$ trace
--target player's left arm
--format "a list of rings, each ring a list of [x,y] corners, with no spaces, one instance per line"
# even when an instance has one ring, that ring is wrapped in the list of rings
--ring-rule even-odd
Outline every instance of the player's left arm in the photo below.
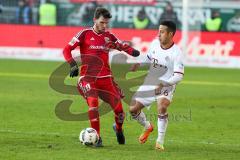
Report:
[[[157,94],[162,92],[161,91],[163,87],[172,86],[178,84],[183,78],[184,74],[184,70],[183,57],[181,52],[180,51],[176,57],[175,56],[174,63],[174,71],[173,76],[172,76],[167,80],[161,80],[160,84],[158,86],[155,90],[156,95]]]
[[[183,56],[181,52],[177,52],[179,53],[175,56],[174,61],[174,73],[172,77],[171,77],[167,80],[161,82],[163,86],[170,86],[178,84],[183,78],[184,74],[184,67],[183,60]]]
[[[127,43],[125,42],[123,42],[117,38],[112,34],[111,35],[111,41],[108,42],[106,46],[111,49],[115,49],[121,51],[123,51],[130,55],[134,57],[138,57],[140,54],[140,52],[132,47]]]
[[[176,54],[178,55],[174,57],[174,61],[173,72],[174,70],[173,76],[172,76],[167,80],[161,80],[160,84],[158,86],[155,91],[156,93],[160,93],[163,87],[172,86],[178,84],[183,78],[184,73],[183,56],[181,51],[180,51]]]
[[[167,80],[162,80],[161,83],[163,86],[163,87],[167,86],[171,86],[179,83],[183,78],[183,74],[182,73],[174,72],[173,76]]]

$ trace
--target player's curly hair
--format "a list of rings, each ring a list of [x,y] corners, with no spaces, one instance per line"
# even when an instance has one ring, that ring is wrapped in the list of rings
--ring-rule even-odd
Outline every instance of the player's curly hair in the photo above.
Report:
[[[97,7],[94,14],[94,18],[98,19],[99,17],[103,16],[105,18],[112,18],[112,16],[110,12],[105,8],[101,7]]]

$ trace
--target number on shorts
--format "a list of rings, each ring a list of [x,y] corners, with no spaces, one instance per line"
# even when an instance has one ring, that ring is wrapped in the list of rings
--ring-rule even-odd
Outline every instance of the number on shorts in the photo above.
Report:
[[[87,91],[90,91],[91,87],[89,83],[87,83],[84,87],[81,82],[79,85],[80,89],[84,92],[83,93],[89,92]]]
[[[166,96],[168,96],[168,90],[166,90],[162,93]]]

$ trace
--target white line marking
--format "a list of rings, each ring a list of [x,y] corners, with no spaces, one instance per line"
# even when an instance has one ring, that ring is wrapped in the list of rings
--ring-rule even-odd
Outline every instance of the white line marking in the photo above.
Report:
[[[3,77],[15,77],[30,78],[49,78],[49,75],[43,74],[38,74],[24,73],[10,73],[12,74],[0,72],[0,76]]]
[[[236,87],[240,87],[240,82],[219,82],[203,81],[192,81],[184,80],[179,84],[195,85],[199,85],[216,86],[227,86]],[[48,79],[50,75],[42,74],[23,73],[13,73],[9,74],[9,73],[0,72],[0,77],[14,77],[31,78],[39,78]],[[121,80],[126,80],[124,79],[118,79]]]
[[[226,146],[237,147],[235,148],[240,147],[240,145],[239,144],[235,144],[230,142],[229,143],[217,141],[216,142],[212,142],[207,140],[202,139],[188,140],[182,140],[170,139],[166,139],[166,143],[186,144],[198,144],[211,145]],[[7,129],[6,130],[2,129],[0,130],[0,134],[8,133],[15,134],[29,135],[38,136],[51,136],[68,137],[76,137],[74,138],[78,139],[78,134],[80,133],[72,134],[67,134],[56,132],[36,132],[32,131],[28,132],[19,131]],[[117,138],[114,136],[108,136],[107,138],[116,140],[115,139]],[[153,138],[149,138],[149,141],[151,141],[155,142],[155,139]],[[138,136],[137,134],[136,136]]]
[[[184,84],[197,85],[203,85],[218,86],[231,86],[240,87],[240,83],[234,82],[230,83],[222,82],[218,82],[204,81],[183,81],[180,83]]]

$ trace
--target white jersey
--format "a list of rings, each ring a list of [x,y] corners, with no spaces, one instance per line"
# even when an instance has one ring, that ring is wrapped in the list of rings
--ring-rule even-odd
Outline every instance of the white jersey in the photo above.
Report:
[[[145,59],[145,63],[150,63],[150,69],[149,69],[147,77],[145,79],[144,85],[159,85],[161,80],[166,81],[173,76],[174,73],[179,73],[184,74],[183,56],[181,51],[179,47],[175,44],[172,45],[169,49],[165,49],[161,48],[159,39],[155,39],[151,44],[151,45],[146,55]]]
[[[145,63],[150,63],[150,68],[146,77],[143,84],[141,85],[133,97],[133,98],[141,103],[145,106],[150,106],[152,102],[159,98],[163,97],[168,99],[170,101],[172,100],[173,94],[175,90],[176,83],[174,83],[180,80],[174,80],[174,73],[177,73],[184,74],[183,56],[181,51],[179,47],[178,46],[174,44],[168,49],[162,49],[160,45],[160,43],[158,39],[154,39],[145,57]],[[164,86],[161,91],[161,92],[156,95],[155,90],[158,86],[159,84],[165,82],[172,82],[172,85],[168,86]]]

